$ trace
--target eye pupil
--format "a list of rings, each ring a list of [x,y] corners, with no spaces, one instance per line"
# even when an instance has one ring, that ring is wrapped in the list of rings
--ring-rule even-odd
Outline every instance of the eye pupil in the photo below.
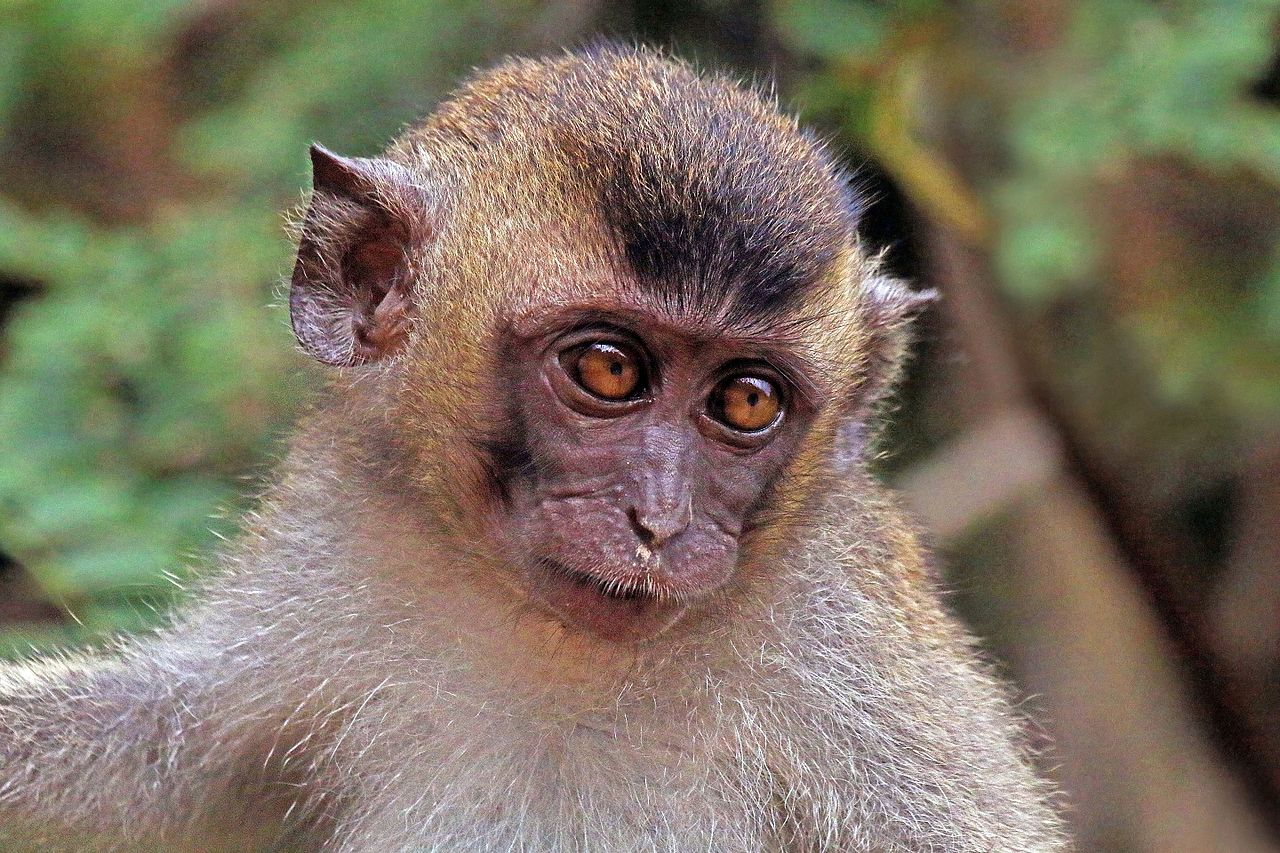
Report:
[[[760,394],[753,392],[748,395],[747,401],[750,406],[754,407],[758,404],[759,400],[759,395]]]
[[[620,362],[616,361],[611,363],[609,370],[611,374],[615,376],[619,376],[623,373],[624,367]]]

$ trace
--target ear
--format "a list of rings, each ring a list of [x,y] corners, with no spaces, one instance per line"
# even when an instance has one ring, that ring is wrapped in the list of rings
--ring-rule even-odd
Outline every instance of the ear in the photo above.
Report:
[[[870,423],[877,409],[892,392],[901,374],[911,342],[911,326],[916,317],[939,299],[935,290],[911,291],[899,280],[874,274],[863,283],[860,317],[869,331],[860,381],[838,437],[837,453],[844,462],[851,463],[861,458],[870,439],[875,434],[875,425]]]
[[[436,229],[436,211],[420,176],[391,160],[341,157],[316,144],[309,149],[313,168],[313,193],[301,229],[289,297],[292,328],[302,348],[327,365],[348,366],[378,361],[392,355],[407,339],[414,282],[412,260],[421,253]]]

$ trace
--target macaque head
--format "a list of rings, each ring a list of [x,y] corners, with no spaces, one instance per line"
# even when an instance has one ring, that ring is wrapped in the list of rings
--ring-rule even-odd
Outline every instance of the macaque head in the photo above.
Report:
[[[304,349],[339,371],[351,407],[364,409],[371,455],[422,514],[424,525],[495,567],[503,586],[553,619],[607,641],[640,641],[656,636],[745,574],[767,572],[769,549],[797,524],[829,478],[858,459],[863,422],[897,370],[905,321],[925,300],[884,279],[859,250],[855,233],[858,205],[841,170],[823,148],[755,93],[642,50],[609,48],[533,63],[517,61],[476,78],[379,159],[344,158],[314,147],[314,194],[302,230],[290,301],[294,329]]]

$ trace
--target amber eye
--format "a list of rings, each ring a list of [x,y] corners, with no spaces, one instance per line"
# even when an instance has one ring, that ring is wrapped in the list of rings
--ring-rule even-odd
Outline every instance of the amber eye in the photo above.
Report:
[[[570,364],[566,365],[578,383],[592,394],[605,400],[618,401],[630,398],[640,389],[642,378],[642,365],[635,355],[612,343],[596,342],[577,350],[571,355]]]
[[[781,395],[774,383],[761,377],[748,375],[740,375],[727,378],[720,383],[713,392],[710,401],[711,416],[733,429],[744,432],[759,431],[773,424],[777,419],[781,410]]]

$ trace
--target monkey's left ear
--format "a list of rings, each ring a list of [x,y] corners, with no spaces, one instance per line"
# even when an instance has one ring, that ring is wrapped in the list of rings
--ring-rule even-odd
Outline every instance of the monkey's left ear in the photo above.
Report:
[[[882,276],[873,276],[864,283],[861,316],[869,331],[861,378],[840,436],[840,455],[850,462],[861,457],[873,426],[867,424],[877,407],[890,395],[902,371],[911,341],[911,326],[916,317],[939,299],[935,290],[913,291],[897,280]]]
[[[322,364],[349,366],[381,360],[396,351],[407,339],[414,278],[411,262],[429,239],[436,225],[436,212],[420,179],[406,167],[386,159],[346,158],[313,144],[310,153],[313,169],[313,193],[301,230],[289,298],[292,327],[301,346]]]

